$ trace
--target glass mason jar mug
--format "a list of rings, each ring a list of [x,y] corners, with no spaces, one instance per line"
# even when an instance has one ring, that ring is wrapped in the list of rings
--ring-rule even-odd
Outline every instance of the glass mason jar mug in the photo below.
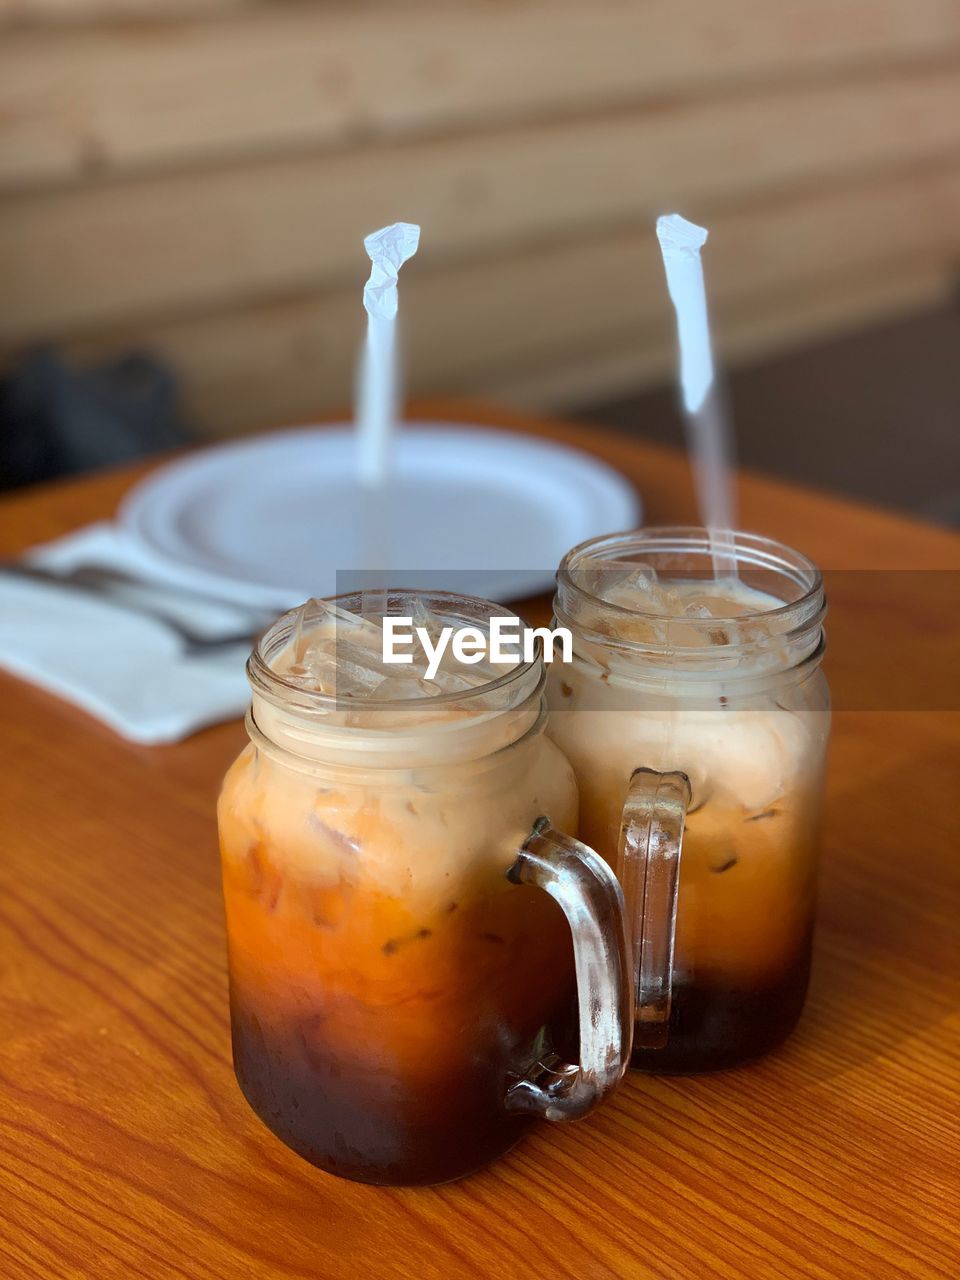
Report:
[[[545,734],[544,674],[539,658],[465,691],[389,700],[327,696],[289,674],[291,647],[331,615],[329,602],[315,602],[280,619],[261,639],[247,666],[254,699],[246,721],[251,741],[225,776],[219,811],[230,969],[232,1035],[236,1075],[252,1108],[282,1140],[323,1169],[347,1177],[377,1183],[426,1183],[452,1179],[475,1169],[511,1146],[534,1114],[556,1120],[585,1114],[619,1081],[629,1056],[630,996],[619,885],[602,860],[562,831],[576,831],[578,792],[569,764]],[[450,625],[485,625],[497,607],[473,598],[423,593],[417,598]],[[386,612],[409,615],[413,596],[391,591]],[[360,613],[359,595],[331,603]]]
[[[820,574],[812,563],[783,545],[744,533],[732,534],[733,575],[714,580],[709,535],[700,528],[669,528],[614,535],[582,544],[567,554],[559,570],[554,617],[573,632],[574,663],[551,669],[549,734],[573,764],[580,788],[580,835],[616,868],[625,894],[635,993],[634,1066],[654,1071],[697,1071],[731,1066],[767,1052],[793,1029],[805,1000],[811,951],[823,769],[829,726],[829,696],[822,672],[824,599]]]

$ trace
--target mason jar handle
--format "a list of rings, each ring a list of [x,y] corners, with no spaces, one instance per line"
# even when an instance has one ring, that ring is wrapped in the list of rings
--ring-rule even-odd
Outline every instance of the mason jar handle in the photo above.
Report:
[[[634,992],[634,1047],[647,1049],[664,1048],[668,1041],[671,1006],[679,876],[684,826],[692,790],[687,775],[678,771],[662,772],[640,767],[631,776],[622,816],[618,869],[624,896]]]
[[[621,890],[614,874],[590,847],[554,829],[546,818],[539,818],[507,875],[513,883],[537,885],[557,900],[567,917],[573,941],[579,1008],[580,1063],[565,1063],[551,1053],[533,1065],[525,1076],[509,1086],[506,1098],[507,1109],[537,1113],[549,1120],[571,1120],[587,1114],[619,1083],[629,1061],[632,1022],[631,993]]]

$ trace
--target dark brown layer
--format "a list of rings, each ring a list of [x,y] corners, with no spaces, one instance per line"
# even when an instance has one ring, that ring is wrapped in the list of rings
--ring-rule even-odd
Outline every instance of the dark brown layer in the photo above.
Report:
[[[475,1171],[510,1148],[524,1133],[529,1118],[505,1111],[504,1098],[511,1081],[535,1060],[542,1029],[521,1034],[504,1025],[450,1027],[450,1037],[457,1051],[443,1056],[449,1068],[431,1072],[428,1065],[415,1082],[402,1079],[386,1054],[381,1061],[365,1064],[349,1059],[324,1042],[321,1025],[309,1019],[297,1025],[267,1029],[233,992],[231,1003],[234,1066],[239,1084],[251,1106],[277,1136],[309,1161],[332,1174],[368,1183],[409,1185],[446,1182]]]
[[[634,1048],[630,1066],[653,1073],[674,1074],[714,1071],[734,1067],[764,1055],[785,1039],[795,1027],[804,1007],[809,977],[812,938],[809,934],[788,968],[774,981],[749,987],[733,985],[714,975],[674,983],[668,1043],[663,1049]]]

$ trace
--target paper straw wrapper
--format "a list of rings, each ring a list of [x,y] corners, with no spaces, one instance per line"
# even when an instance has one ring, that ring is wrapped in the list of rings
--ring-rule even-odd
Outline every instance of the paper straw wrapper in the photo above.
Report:
[[[401,266],[417,252],[421,230],[418,225],[400,222],[381,229],[364,238],[364,247],[372,263],[372,271],[363,291],[363,303],[370,317],[391,320],[396,317],[398,309],[398,274]]]

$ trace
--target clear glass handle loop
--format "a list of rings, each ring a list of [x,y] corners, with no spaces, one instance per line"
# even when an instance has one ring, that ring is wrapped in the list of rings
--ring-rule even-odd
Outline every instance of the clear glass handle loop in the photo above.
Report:
[[[685,818],[691,795],[690,781],[682,771],[662,772],[640,767],[631,776],[622,819],[618,869],[625,899],[634,991],[634,1046],[641,1048],[662,1048],[667,1044],[671,1009],[673,969],[680,865]]]
[[[546,818],[540,818],[507,875],[514,883],[538,885],[552,896],[562,908],[569,923],[573,940],[579,1007],[580,1063],[563,1063],[555,1054],[545,1056],[507,1090],[507,1109],[534,1112],[549,1120],[575,1119],[588,1113],[618,1084],[630,1059],[632,1022],[631,989],[624,920],[623,896],[613,872],[591,848],[551,827]]]

